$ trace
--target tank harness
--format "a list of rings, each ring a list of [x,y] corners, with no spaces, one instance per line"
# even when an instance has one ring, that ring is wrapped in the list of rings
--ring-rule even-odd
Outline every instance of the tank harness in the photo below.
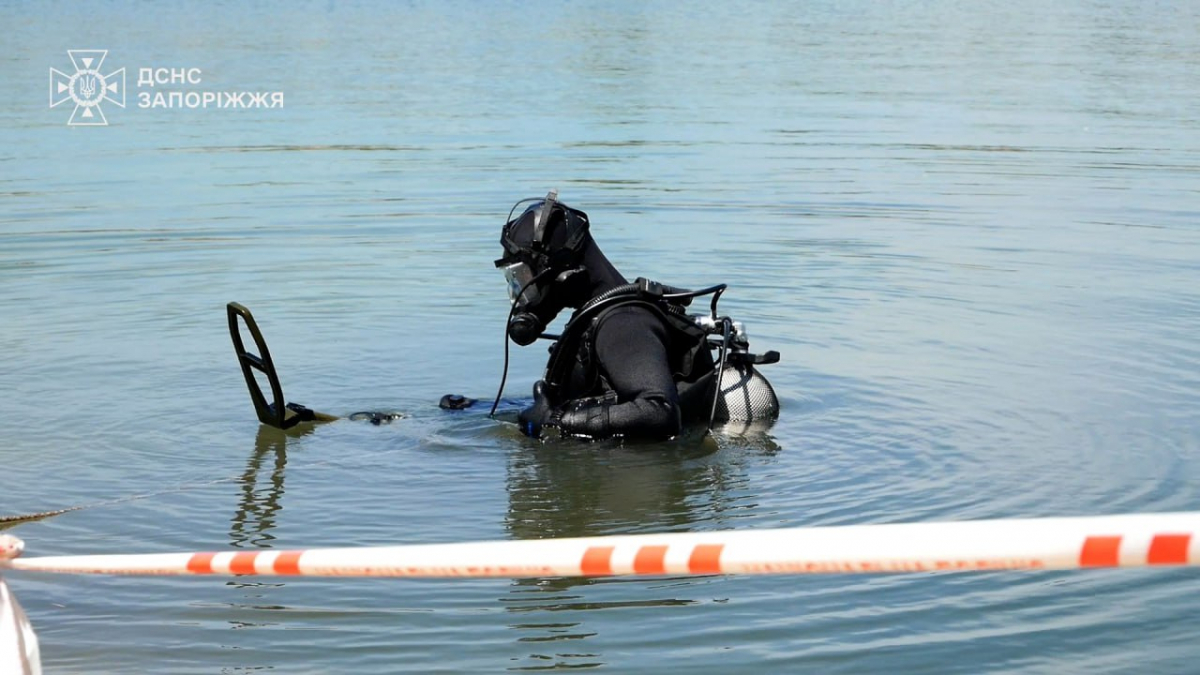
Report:
[[[675,288],[639,277],[634,283],[615,288],[594,298],[574,313],[552,347],[544,378],[551,404],[559,405],[568,400],[583,398],[616,403],[616,394],[599,368],[594,353],[595,334],[606,318],[619,309],[641,306],[661,320],[668,331],[670,367],[678,390],[682,418],[689,421],[708,418],[710,422],[734,419],[744,421],[774,417],[778,411],[778,401],[769,384],[752,366],[778,362],[779,352],[770,351],[760,355],[751,354],[741,326],[727,317],[717,318],[716,303],[725,288],[723,284],[695,291]],[[694,298],[711,294],[713,298],[709,315],[688,315],[685,309]],[[729,403],[731,397],[754,402],[745,406]],[[715,391],[716,372],[722,372],[720,391]],[[720,349],[720,359],[714,358],[713,351]],[[743,391],[749,385],[754,391]]]

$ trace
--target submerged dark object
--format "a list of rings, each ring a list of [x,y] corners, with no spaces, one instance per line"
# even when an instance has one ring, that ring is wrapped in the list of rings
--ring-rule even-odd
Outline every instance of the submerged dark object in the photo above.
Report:
[[[447,410],[460,410],[468,408],[478,401],[458,394],[447,394],[440,399],[439,404],[439,408]]]
[[[376,426],[387,424],[405,417],[402,413],[392,412],[370,411],[353,412],[347,419],[354,421],[367,421]]]

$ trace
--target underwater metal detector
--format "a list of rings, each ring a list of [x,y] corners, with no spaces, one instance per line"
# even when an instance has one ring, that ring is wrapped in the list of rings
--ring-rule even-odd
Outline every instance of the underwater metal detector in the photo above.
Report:
[[[335,416],[317,412],[299,404],[285,402],[281,385],[265,341],[250,311],[244,306],[236,302],[230,302],[227,306],[228,323],[231,337],[250,395],[260,422],[281,429],[287,429],[303,422],[328,422],[340,419]],[[255,355],[245,349],[238,322],[240,316],[255,342],[259,354]],[[266,374],[272,393],[272,403],[268,402],[251,368]]]

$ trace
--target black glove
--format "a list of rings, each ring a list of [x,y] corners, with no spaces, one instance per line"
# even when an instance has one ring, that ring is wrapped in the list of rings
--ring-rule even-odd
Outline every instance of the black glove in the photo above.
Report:
[[[533,387],[534,403],[521,411],[518,416],[519,425],[523,433],[533,438],[540,438],[546,429],[559,427],[559,419],[562,413],[551,406],[545,392],[545,381],[539,380]]]
[[[617,399],[614,395],[610,397],[598,397],[573,401],[566,408],[559,416],[558,423],[560,430],[567,434],[595,439],[609,437],[612,433],[610,418],[610,409]]]

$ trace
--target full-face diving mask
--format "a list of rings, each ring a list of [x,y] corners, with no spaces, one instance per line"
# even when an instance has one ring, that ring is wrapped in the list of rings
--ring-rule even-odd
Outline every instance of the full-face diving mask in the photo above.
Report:
[[[544,305],[553,283],[571,275],[579,267],[588,236],[588,220],[586,214],[557,202],[557,191],[551,190],[544,200],[526,199],[515,204],[503,229],[501,239],[506,256],[495,261],[496,267],[502,269],[505,275],[510,299],[513,303],[513,312],[509,322],[509,335],[520,345],[531,344],[545,328],[546,322],[554,317],[540,318],[538,310],[548,311]],[[566,227],[566,240],[561,246],[551,247],[548,235],[552,224],[558,227]],[[518,241],[516,235],[518,226],[524,225],[532,217],[532,232],[528,241]],[[515,219],[511,216],[519,205],[532,202],[521,215]]]
[[[503,270],[507,284],[510,300],[515,305],[523,293],[527,304],[531,304],[537,298],[529,296],[536,295],[536,287],[531,285],[537,277],[528,264],[523,262],[515,262],[504,266]]]

